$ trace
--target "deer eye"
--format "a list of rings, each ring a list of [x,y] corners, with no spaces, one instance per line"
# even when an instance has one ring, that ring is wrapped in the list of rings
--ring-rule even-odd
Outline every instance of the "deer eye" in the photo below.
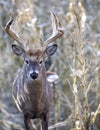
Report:
[[[40,59],[39,64],[42,64],[43,61],[41,60]]]
[[[25,61],[28,65],[29,64],[29,60],[27,59],[25,59]]]

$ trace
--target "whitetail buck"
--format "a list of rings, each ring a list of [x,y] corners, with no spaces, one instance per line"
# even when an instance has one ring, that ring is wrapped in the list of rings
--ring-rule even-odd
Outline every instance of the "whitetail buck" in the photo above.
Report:
[[[55,40],[63,35],[63,30],[57,16],[53,13],[51,13],[52,25],[53,29],[53,33],[51,37],[44,41],[42,38],[41,43],[42,41],[44,46],[39,49],[26,49],[25,44],[26,42],[17,35],[16,34],[13,30],[10,29],[11,24],[13,23],[13,19],[10,20],[7,24],[5,28],[5,29],[9,36],[16,40],[20,45],[21,46],[13,44],[12,47],[13,52],[18,56],[21,56],[24,60],[24,64],[23,68],[20,72],[15,79],[13,89],[13,97],[18,108],[24,115],[24,119],[26,130],[32,130],[36,129],[32,127],[31,119],[40,118],[42,121],[42,130],[48,130],[48,119],[49,111],[52,100],[52,88],[50,85],[50,84],[47,79],[47,75],[48,75],[45,68],[45,58],[52,55],[56,52],[57,48],[57,45],[52,43],[55,41]]]

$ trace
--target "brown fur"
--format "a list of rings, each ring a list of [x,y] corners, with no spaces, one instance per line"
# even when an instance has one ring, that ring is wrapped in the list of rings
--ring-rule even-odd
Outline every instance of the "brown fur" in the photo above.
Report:
[[[23,111],[25,124],[26,126],[26,130],[35,130],[32,127],[32,125],[30,119],[33,119],[38,118],[42,119],[42,130],[48,130],[48,117],[49,113],[50,105],[52,101],[52,89],[47,79],[46,71],[44,63],[43,63],[40,68],[39,67],[40,73],[38,79],[32,81],[28,79],[27,74],[28,69],[27,71],[26,65],[19,73],[15,79],[13,87],[13,96],[16,104],[18,108],[22,113]],[[36,61],[42,57],[43,58],[42,52],[38,51],[33,51],[29,50],[27,55],[31,57],[31,61],[33,59]],[[31,123],[31,127],[30,125]]]

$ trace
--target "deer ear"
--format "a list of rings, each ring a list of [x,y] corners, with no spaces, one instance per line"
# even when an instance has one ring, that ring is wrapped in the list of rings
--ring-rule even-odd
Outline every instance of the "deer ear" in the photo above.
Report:
[[[57,48],[57,44],[55,44],[47,46],[46,50],[46,54],[49,56],[51,56],[56,52]]]
[[[12,47],[13,53],[17,55],[18,56],[22,56],[25,51],[24,50],[24,49],[17,45],[13,44]]]

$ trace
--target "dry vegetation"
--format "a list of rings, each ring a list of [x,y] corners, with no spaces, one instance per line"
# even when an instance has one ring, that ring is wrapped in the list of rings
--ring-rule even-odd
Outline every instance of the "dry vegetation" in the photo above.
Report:
[[[39,0],[27,0],[23,0],[19,1],[13,0],[0,0],[0,130],[24,130],[24,126],[22,116],[18,111],[12,98],[11,94],[13,81],[17,71],[22,67],[23,61],[13,55],[11,49],[11,44],[15,42],[5,33],[4,27],[7,22],[11,16],[15,18],[15,21],[12,27],[15,31],[19,33],[24,40],[29,40],[30,46],[35,47],[39,46],[39,33],[42,28],[45,38],[49,37],[51,30],[51,24],[49,15],[49,11],[51,10],[57,13],[63,26],[65,31],[64,36],[60,39],[56,41],[58,45],[58,49],[56,54],[52,58],[47,60],[47,67],[50,71],[54,71],[58,74],[60,78],[58,83],[53,85],[55,96],[54,103],[55,101],[55,106],[52,107],[51,112],[50,125],[49,129],[52,130],[54,129],[59,130],[100,130],[100,1],[98,0]],[[36,124],[39,125],[39,123]]]

